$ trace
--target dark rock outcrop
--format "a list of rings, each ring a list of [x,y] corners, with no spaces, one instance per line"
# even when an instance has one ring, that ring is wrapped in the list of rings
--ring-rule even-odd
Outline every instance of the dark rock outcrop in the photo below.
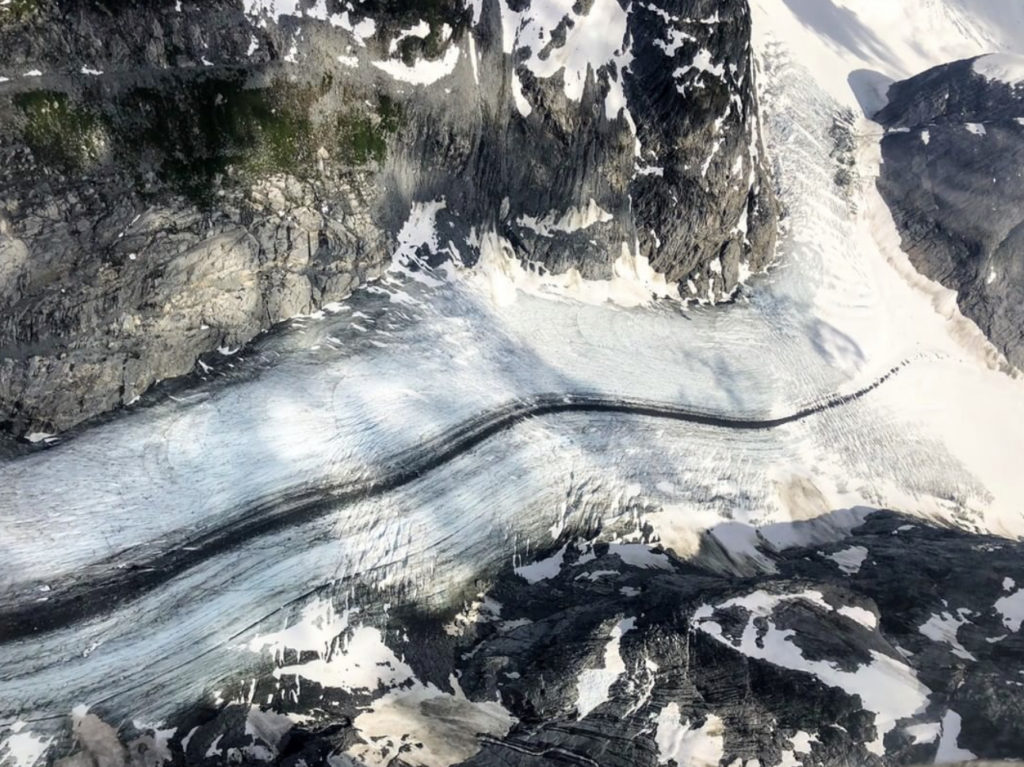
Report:
[[[961,312],[976,323],[1015,367],[1024,368],[1024,183],[1024,88],[977,74],[973,58],[941,66],[890,87],[888,104],[875,118],[889,130],[882,141],[883,164],[877,186],[893,213],[905,250],[918,271],[955,291]]]
[[[970,758],[1018,758],[1024,751],[1024,638],[1014,605],[1024,597],[1024,563],[1021,543],[934,527],[892,512],[875,512],[843,542],[776,551],[764,542],[761,573],[733,573],[717,555],[686,562],[641,544],[570,544],[527,580],[509,569],[453,619],[402,608],[358,613],[357,623],[373,626],[396,656],[375,662],[395,679],[389,690],[336,689],[302,676],[302,663],[317,664],[316,654],[286,651],[277,673],[232,682],[221,692],[226,698],[260,703],[198,706],[183,712],[167,748],[171,764],[362,765],[351,753],[373,753],[372,764],[437,764],[438,738],[455,741],[478,732],[457,710],[497,704],[513,716],[496,734],[472,740],[457,763],[482,766],[564,764],[626,766],[748,764],[909,765]],[[329,650],[339,668],[373,661],[375,656],[346,646],[352,627]],[[373,711],[391,712],[387,737],[367,738],[365,718]],[[117,735],[126,744],[138,743],[147,734],[126,723]],[[414,693],[428,686],[432,693],[420,701]],[[286,712],[303,722],[294,727]]]
[[[717,300],[732,294],[743,271],[760,269],[772,254],[777,216],[759,139],[747,1],[670,0],[624,7],[614,0],[567,4],[559,24],[544,29],[527,2],[440,0],[431,3],[309,1],[268,3],[86,0],[17,0],[0,9],[0,423],[14,433],[63,430],[89,416],[131,401],[156,380],[189,372],[201,352],[238,345],[283,318],[315,310],[383,272],[414,203],[436,202],[438,239],[423,255],[475,263],[482,233],[493,232],[509,242],[516,257],[556,273],[576,268],[585,278],[608,278],[620,258],[644,257],[686,295]],[[613,41],[615,50],[593,50],[597,38]]]

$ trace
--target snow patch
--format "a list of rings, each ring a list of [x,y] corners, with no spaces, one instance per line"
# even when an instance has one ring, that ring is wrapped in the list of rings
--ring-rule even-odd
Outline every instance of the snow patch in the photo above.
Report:
[[[514,103],[521,116],[528,117],[532,111],[532,106],[523,91],[522,82],[518,73],[513,72],[511,79],[512,92]]]
[[[394,59],[383,61],[373,61],[373,65],[393,78],[415,85],[429,85],[453,73],[460,57],[460,48],[455,45],[450,45],[441,59],[433,61],[425,59],[417,59],[412,66],[408,65],[403,61]]]
[[[10,725],[8,737],[0,743],[0,761],[13,767],[34,767],[42,758],[53,739],[37,736],[25,729],[26,723],[19,720]]]
[[[942,642],[951,645],[953,654],[965,660],[976,661],[977,659],[961,645],[957,637],[959,627],[969,622],[960,614],[954,615],[948,612],[932,615],[919,629],[921,634],[936,642]]]
[[[348,10],[341,13],[332,13],[327,10],[327,0],[317,0],[311,3],[300,0],[254,0],[249,7],[249,14],[255,17],[262,16],[266,18],[275,19],[285,15],[328,22],[333,26],[348,31],[360,46],[365,46],[365,40],[373,36],[376,30],[376,22],[368,17],[357,23],[353,24]]]
[[[425,248],[431,253],[439,253],[440,243],[436,222],[437,214],[447,207],[446,200],[442,198],[430,201],[412,203],[408,217],[397,235],[397,248],[393,254],[391,270],[402,273],[414,280],[432,286],[440,284],[438,280],[425,273],[425,263],[419,255],[419,251]]]
[[[515,223],[520,226],[531,230],[542,236],[549,237],[556,232],[571,233],[583,230],[597,223],[604,223],[613,219],[612,214],[600,207],[594,199],[590,198],[586,206],[572,206],[561,215],[553,210],[539,218],[522,214]]]
[[[515,573],[532,584],[558,576],[561,569],[568,543],[547,559],[537,561],[531,564],[514,568]]]
[[[869,610],[858,606],[849,605],[845,605],[837,608],[836,612],[847,617],[871,630],[877,629],[878,625],[878,616]]]
[[[604,649],[603,669],[585,669],[580,673],[577,684],[577,696],[576,707],[578,719],[583,719],[592,711],[607,700],[610,688],[626,669],[620,650],[620,643],[623,635],[635,628],[635,618],[630,617],[619,620],[610,633],[610,638]]]
[[[617,557],[626,565],[644,569],[654,569],[671,570],[672,568],[669,558],[666,554],[652,551],[650,547],[645,544],[633,543],[616,543],[609,546],[608,553]]]
[[[943,718],[941,725],[941,737],[934,760],[936,764],[955,762],[968,761],[976,759],[976,755],[971,752],[959,747],[958,740],[961,727],[961,716],[950,708]]]
[[[912,739],[912,744],[916,745],[924,743],[933,743],[940,736],[942,727],[940,723],[936,722],[931,722],[908,726],[904,728],[904,732]]]
[[[401,31],[392,39],[389,45],[388,54],[393,55],[397,52],[399,44],[406,39],[412,37],[423,39],[430,34],[431,28],[428,22],[421,20],[416,24]]]
[[[695,612],[692,620],[694,627],[727,646],[749,657],[762,659],[784,668],[811,673],[827,685],[840,687],[852,695],[859,695],[864,709],[875,713],[876,739],[865,746],[868,750],[880,756],[884,754],[884,736],[895,727],[898,720],[918,713],[927,707],[929,691],[918,680],[909,666],[877,651],[871,651],[871,661],[854,671],[844,671],[831,661],[807,659],[793,641],[796,631],[777,628],[771,616],[777,606],[785,602],[796,600],[808,601],[831,610],[818,592],[776,595],[763,591],[756,591],[746,596],[731,599],[717,606],[703,605]],[[725,634],[721,624],[713,620],[716,610],[739,606],[750,613],[742,635],[736,644]]]
[[[425,685],[417,679],[413,670],[386,645],[381,630],[370,626],[349,627],[349,616],[355,610],[347,610],[339,617],[329,601],[317,599],[306,607],[297,623],[278,632],[255,638],[246,645],[253,653],[271,647],[279,664],[285,650],[315,653],[318,657],[303,663],[276,667],[274,677],[294,676],[314,682],[324,687],[349,691],[376,691],[382,686],[390,691],[376,700],[352,722],[367,742],[353,746],[350,753],[368,765],[381,766],[389,764],[399,750],[411,743],[420,744],[412,753],[404,753],[405,760],[414,765],[448,765],[463,761],[479,751],[478,733],[501,738],[517,720],[497,702],[475,702],[467,700],[455,678],[449,679],[455,693],[447,693],[429,683]],[[246,723],[261,728],[270,738],[291,724],[283,718],[264,718]]]
[[[790,748],[782,752],[779,767],[802,767],[804,759],[810,755],[813,743],[819,742],[817,736],[803,731],[797,731],[794,735],[790,737]]]
[[[655,741],[658,747],[658,764],[667,764],[674,760],[674,764],[689,767],[717,767],[724,754],[724,721],[714,714],[708,715],[703,725],[698,728],[692,727],[687,719],[684,723],[678,703],[670,702],[659,713],[656,726]]]
[[[1010,595],[1001,598],[995,602],[995,609],[1001,614],[1004,626],[1012,632],[1016,632],[1020,630],[1022,624],[1024,624],[1024,588]],[[1006,586],[1006,581],[1013,583],[1012,579],[1007,579],[1004,582],[1004,589]]]
[[[1024,86],[1024,55],[1005,53],[982,55],[973,63],[973,72],[989,80],[1001,82],[1017,87]]]
[[[573,0],[548,0],[543,3],[536,3],[525,11],[513,11],[506,0],[500,2],[504,53],[511,54],[525,50],[529,53],[523,60],[523,65],[539,78],[550,78],[559,72],[563,73],[564,92],[569,101],[580,101],[588,76],[623,54],[627,28],[627,14],[616,0],[596,0],[587,12],[580,14],[575,9],[580,5]],[[554,47],[552,33],[563,21],[567,21],[564,44]]]
[[[471,283],[488,295],[492,302],[500,306],[515,303],[518,292],[540,297],[573,300],[588,304],[612,303],[624,307],[634,307],[652,303],[655,299],[669,297],[678,298],[678,289],[652,268],[647,257],[633,254],[626,243],[622,244],[619,258],[613,263],[613,278],[606,280],[589,280],[582,277],[577,269],[572,268],[561,274],[552,274],[541,266],[520,261],[509,241],[490,230],[479,239],[480,258],[467,275]]]
[[[353,746],[347,752],[367,767],[388,767],[399,757],[402,763],[422,767],[443,767],[464,762],[479,752],[481,746],[478,735],[502,738],[517,720],[499,702],[491,701],[474,702],[467,699],[453,676],[450,680],[456,694],[444,693],[432,685],[416,685],[411,689],[392,692],[373,702],[372,707],[355,718],[353,724],[367,742]]]
[[[846,549],[838,551],[826,557],[836,563],[840,570],[847,574],[855,574],[859,572],[863,563],[868,555],[868,549],[858,546],[853,546]]]
[[[276,662],[282,664],[286,649],[299,653],[312,652],[324,657],[329,657],[333,641],[348,628],[351,611],[347,609],[339,615],[335,610],[330,600],[317,598],[309,602],[303,609],[297,622],[279,631],[257,636],[250,640],[246,646],[249,651],[258,653],[266,649],[272,653]]]

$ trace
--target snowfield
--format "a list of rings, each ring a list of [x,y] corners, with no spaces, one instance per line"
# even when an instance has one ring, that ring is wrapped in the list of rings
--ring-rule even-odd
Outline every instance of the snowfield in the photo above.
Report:
[[[625,243],[618,278],[606,284],[546,277],[516,262],[495,233],[479,233],[480,266],[430,272],[418,262],[417,251],[439,247],[432,216],[444,201],[421,200],[412,208],[391,273],[328,311],[299,319],[214,367],[197,385],[74,435],[52,447],[0,466],[0,612],[49,601],[84,577],[118,577],[168,549],[186,550],[257,505],[300,496],[317,498],[318,511],[287,526],[240,541],[138,594],[112,595],[111,610],[26,639],[0,643],[0,761],[30,767],[76,704],[153,722],[263,663],[283,664],[283,647],[320,654],[301,671],[335,686],[394,688],[386,702],[354,723],[372,737],[418,733],[440,765],[475,752],[471,745],[409,714],[408,701],[439,698],[482,732],[502,736],[514,722],[499,703],[466,701],[418,680],[399,690],[407,669],[359,617],[359,603],[341,615],[314,601],[296,626],[281,626],[281,617],[326,584],[360,584],[382,602],[401,597],[437,607],[459,602],[474,582],[513,562],[531,583],[558,572],[562,553],[536,561],[539,552],[595,529],[656,570],[658,555],[629,548],[643,525],[679,557],[698,557],[702,536],[714,536],[738,572],[759,572],[765,541],[778,548],[841,538],[871,509],[890,508],[933,521],[1008,537],[1024,536],[1024,384],[957,309],[953,295],[913,272],[875,185],[880,128],[861,114],[880,105],[886,83],[948,60],[995,51],[1024,51],[1024,11],[975,0],[753,0],[765,137],[788,216],[776,268],[751,280],[741,299],[728,307],[681,306]],[[544,394],[663,404],[712,417],[764,420],[787,416],[882,381],[862,397],[774,428],[741,430],[635,414],[584,412],[536,414],[392,490],[342,502],[331,496],[339,486],[382,479],[474,419]],[[752,617],[739,643],[743,652],[860,692],[882,735],[926,703],[926,690],[903,666],[881,655],[856,678],[807,660],[769,621],[770,641],[756,644]],[[566,96],[577,99],[590,59],[614,60],[622,43],[615,0],[597,2],[615,39],[594,38],[583,24],[561,56],[524,62],[538,77],[564,66]],[[722,753],[721,721],[690,726],[668,705],[655,724],[662,757],[714,764]],[[620,672],[619,643],[634,625],[625,615],[609,629],[603,668],[586,669],[577,681],[580,714],[600,704]],[[835,183],[833,116],[847,108],[855,175],[848,184]],[[537,231],[587,227],[604,213],[594,205],[523,223]],[[551,20],[509,13],[504,18],[519,47]],[[1011,586],[998,605],[1008,630],[1021,629],[1023,593]],[[709,605],[695,629],[732,645],[713,618],[722,605]],[[957,636],[952,612],[921,628],[928,636]],[[959,755],[952,711],[941,729],[944,755]],[[856,573],[864,555],[850,548],[830,564]],[[342,652],[329,655],[331,640],[349,626],[357,631]],[[844,608],[866,630],[876,630],[873,612]],[[354,647],[379,660],[372,670],[353,661]],[[774,596],[757,591],[750,596],[769,614]],[[1010,71],[1001,57],[984,65]]]

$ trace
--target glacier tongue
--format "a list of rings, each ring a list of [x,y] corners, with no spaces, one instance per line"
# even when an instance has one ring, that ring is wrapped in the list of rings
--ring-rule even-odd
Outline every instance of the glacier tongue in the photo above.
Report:
[[[934,288],[913,277],[900,253],[891,220],[872,187],[872,125],[851,118],[841,125],[858,178],[837,185],[832,118],[850,56],[818,31],[795,31],[802,2],[759,0],[767,135],[790,216],[777,270],[753,281],[746,300],[719,310],[660,302],[630,309],[526,294],[506,304],[459,274],[444,280],[413,263],[320,316],[301,318],[230,359],[185,396],[171,397],[81,433],[55,447],[0,466],[3,607],[27,593],[42,601],[84,572],[106,576],[111,555],[128,570],[164,549],[185,547],[257,506],[309,492],[327,511],[228,547],[116,609],[23,642],[0,643],[0,718],[63,716],[75,703],[102,699],[111,711],[157,720],[241,668],[239,647],[259,647],[260,625],[327,584],[359,589],[364,605],[402,599],[433,607],[450,606],[513,561],[595,529],[617,543],[638,544],[643,526],[684,556],[699,554],[692,541],[713,528],[729,569],[762,573],[767,567],[759,550],[775,531],[779,548],[847,534],[869,508],[887,507],[976,531],[1024,536],[1024,481],[1017,465],[1024,452],[1024,385],[1000,371],[998,358]],[[608,412],[537,413],[390,491],[332,505],[330,493],[345,483],[384,478],[456,428],[539,395],[592,395],[649,405],[666,403],[708,416],[771,420],[875,384],[896,367],[900,371],[855,401],[773,428],[747,430]],[[820,83],[796,61],[805,42],[837,64]],[[912,700],[884,720],[887,727],[919,707],[919,689],[910,685]],[[476,711],[496,733],[508,723],[497,710]],[[418,218],[408,236],[431,236]],[[305,637],[316,652],[330,637]]]

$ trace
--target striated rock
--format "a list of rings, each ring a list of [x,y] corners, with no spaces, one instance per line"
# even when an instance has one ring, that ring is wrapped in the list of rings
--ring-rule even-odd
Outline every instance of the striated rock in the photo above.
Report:
[[[982,57],[941,66],[890,87],[888,104],[875,118],[889,130],[882,141],[883,164],[877,186],[893,213],[905,249],[916,269],[955,292],[962,314],[973,320],[1016,368],[1024,367],[1024,184],[1024,84],[985,75],[992,72],[988,65],[1005,57]]]
[[[651,266],[686,296],[715,301],[731,297],[744,275],[763,267],[772,255],[777,215],[760,144],[747,0],[671,0],[622,6],[615,0],[546,3],[541,13],[528,2],[440,0],[429,4],[373,2],[211,3],[20,0],[0,9],[0,410],[0,423],[16,434],[57,431],[135,398],[157,380],[189,372],[202,352],[240,345],[281,319],[318,309],[383,272],[414,203],[435,205],[438,238],[420,254],[433,264],[448,258],[472,266],[491,233],[534,269],[598,279]]]

